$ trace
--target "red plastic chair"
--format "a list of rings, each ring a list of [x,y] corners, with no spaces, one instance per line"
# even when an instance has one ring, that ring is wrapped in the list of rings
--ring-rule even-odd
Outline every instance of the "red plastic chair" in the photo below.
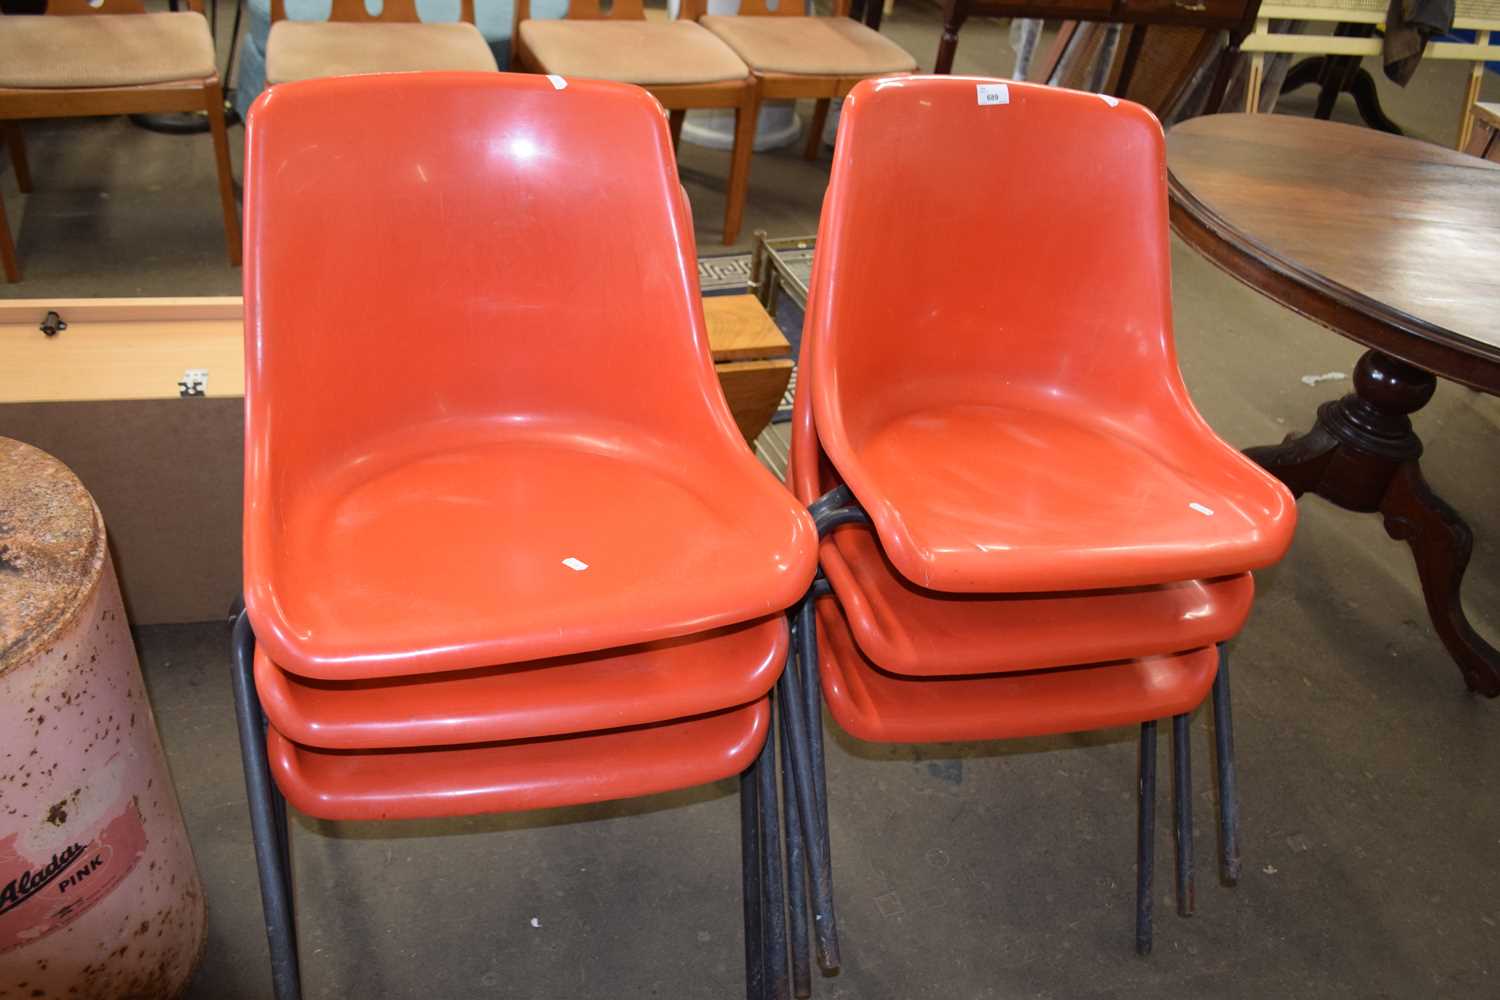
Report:
[[[827,596],[816,601],[819,668],[823,695],[835,720],[849,734],[869,742],[918,743],[1015,739],[1118,727],[1189,713],[1202,703],[1215,678],[1217,654],[1212,646],[1182,653],[1083,666],[938,678],[910,676],[883,670],[860,649],[838,604]]]
[[[775,613],[798,600],[817,558],[805,514],[744,447],[714,375],[699,300],[691,230],[660,105],[638,88],[572,79],[560,89],[542,76],[433,74],[331,79],[273,88],[259,107],[260,126],[247,144],[247,172],[263,181],[247,206],[245,601],[258,639],[284,670],[329,679],[390,676],[542,659],[686,635]],[[330,154],[330,106],[339,108],[338,157]]]
[[[753,764],[765,743],[770,717],[769,701],[764,697],[751,704],[677,721],[599,732],[456,747],[346,751],[297,745],[272,728],[266,737],[272,773],[289,803],[309,815],[332,820],[375,820],[443,817],[551,808],[646,795],[705,784],[743,772]]]
[[[1021,671],[1165,654],[1213,645],[1237,634],[1248,616],[1255,586],[1250,574],[1111,590],[1026,594],[953,594],[919,588],[894,571],[870,528],[851,524],[832,532],[821,550],[821,565],[863,650],[885,670],[906,675],[954,675]]]
[[[883,669],[899,674],[943,676],[1038,669],[1149,656],[1214,645],[1237,634],[1248,616],[1255,588],[1249,573],[1211,580],[1193,580],[1105,590],[1004,594],[949,593],[920,587],[899,574],[868,525],[847,524],[830,531],[819,543],[820,567],[863,651]],[[819,448],[809,392],[798,392],[794,399],[788,482],[797,498],[808,505],[843,484]]]
[[[291,906],[286,802],[322,818],[399,818],[538,808],[647,794],[741,774],[748,993],[780,989],[786,977],[780,834],[768,694],[789,649],[783,611],[810,585],[817,555],[811,518],[754,459],[734,425],[711,364],[699,301],[693,241],[663,112],[645,92],[624,85],[493,74],[414,74],[326,79],[273,87],[251,110],[247,146],[245,609],[236,622],[234,653],[236,707],[278,1000],[301,991]]]
[[[818,386],[813,402],[819,439],[834,465],[868,512],[892,563],[916,585],[953,592],[1024,592],[1108,588],[1231,575],[1271,564],[1287,548],[1296,517],[1287,490],[1218,438],[1195,411],[1180,377],[1173,350],[1163,137],[1158,121],[1139,105],[1054,88],[956,77],[894,79],[862,84],[845,104],[842,144],[824,205],[807,319],[810,362],[800,373]],[[1003,103],[979,91],[1005,87]]]
[[[288,673],[272,662],[262,646],[255,651],[254,679],[261,706],[272,727],[294,742],[335,751],[438,746],[546,737],[659,723],[753,702],[766,696],[781,671],[789,648],[786,617],[779,615],[761,621],[685,638],[564,658],[442,674],[346,682],[320,681]]]
[[[795,631],[800,667],[781,680],[791,740],[807,838],[827,842],[818,689],[845,730],[869,740],[924,741],[1012,737],[1141,723],[1137,949],[1149,951],[1156,718],[1172,716],[1179,912],[1193,908],[1188,714],[1212,691],[1218,747],[1223,872],[1231,883],[1239,870],[1227,665],[1222,644],[1243,626],[1254,591],[1248,571],[1275,562],[1289,545],[1296,512],[1287,490],[1214,435],[1192,406],[1177,369],[1172,341],[1164,153],[1161,129],[1149,112],[1125,101],[996,80],[912,77],[860,84],[846,102],[820,229],[803,340],[789,480],[819,526],[821,578],[799,611]],[[814,899],[819,921],[831,917],[831,895]]]

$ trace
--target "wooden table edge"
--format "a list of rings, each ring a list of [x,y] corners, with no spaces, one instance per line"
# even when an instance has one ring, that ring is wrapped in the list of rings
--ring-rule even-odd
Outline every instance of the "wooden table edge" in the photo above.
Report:
[[[1500,395],[1500,348],[1469,339],[1370,298],[1288,260],[1232,225],[1189,191],[1168,168],[1169,218],[1172,229],[1182,240],[1222,270],[1281,305],[1352,340],[1450,380],[1484,392]]]

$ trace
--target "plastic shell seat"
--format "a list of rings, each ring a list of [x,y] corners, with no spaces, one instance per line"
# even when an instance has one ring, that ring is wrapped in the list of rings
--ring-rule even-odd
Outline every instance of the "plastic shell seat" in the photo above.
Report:
[[[864,525],[843,525],[820,541],[820,563],[862,652],[883,670],[907,675],[938,676],[1038,669],[1163,654],[1215,644],[1238,634],[1248,616],[1254,593],[1254,578],[1247,573],[1215,579],[1106,590],[1012,594],[947,593],[919,587],[900,574],[880,548],[878,536]],[[819,448],[805,379],[793,401],[792,454],[787,480],[800,501],[809,503],[841,482]]]
[[[697,636],[572,657],[432,675],[342,682],[312,680],[284,672],[258,647],[254,666],[256,687],[265,715],[276,730],[297,743],[327,749],[365,749],[436,746],[533,738],[626,727],[683,718],[762,699],[778,678],[788,650],[787,618],[779,615]]]
[[[247,152],[245,598],[256,636],[274,663],[298,675],[341,680],[485,667],[613,648],[692,634],[777,613],[800,597],[815,570],[815,542],[809,518],[751,454],[734,425],[712,367],[697,288],[692,235],[663,112],[646,92],[616,84],[508,74],[428,74],[327,79],[277,86],[256,104]]]
[[[1139,105],[1058,89],[1009,82],[1005,103],[982,103],[977,90],[995,82],[956,77],[909,77],[862,83],[847,100],[814,265],[805,341],[818,437],[832,462],[870,515],[891,563],[914,584],[940,591],[1001,593],[1114,588],[1234,575],[1275,562],[1289,545],[1296,509],[1286,489],[1217,437],[1196,412],[1182,382],[1173,349],[1163,135],[1157,121]]]
[[[1204,700],[1217,672],[1217,651],[1212,647],[1176,654],[1040,671],[938,678],[901,676],[880,670],[859,651],[840,608],[831,598],[821,598],[816,609],[822,691],[832,716],[847,733],[869,742],[914,743],[1013,739],[1094,730],[1143,722],[1193,711]]]
[[[585,734],[446,748],[358,751],[320,750],[297,745],[271,727],[266,734],[271,772],[289,803],[308,816],[333,820],[378,820],[445,817],[549,808],[648,795],[712,782],[742,772],[753,762],[767,735],[770,710],[765,698],[747,705],[675,722]]]
[[[862,652],[885,671],[911,675],[949,675],[1018,671],[1163,654],[1212,645],[1237,635],[1249,614],[1255,587],[1249,573],[1219,579],[1097,591],[1029,594],[950,594],[918,588],[897,573],[881,552],[873,531],[851,524],[835,530],[823,548],[821,562]]]

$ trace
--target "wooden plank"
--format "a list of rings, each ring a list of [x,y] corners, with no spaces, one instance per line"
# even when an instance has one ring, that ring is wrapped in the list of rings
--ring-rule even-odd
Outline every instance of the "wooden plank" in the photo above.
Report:
[[[1382,51],[1382,39],[1337,36],[1274,33],[1248,35],[1240,47],[1242,51],[1366,56],[1379,55]],[[1433,41],[1429,43],[1423,54],[1423,59],[1458,61],[1483,61],[1500,57],[1500,45]]]
[[[241,302],[239,298],[190,299],[40,300],[0,303],[0,403],[177,398],[177,382],[189,368],[208,371],[207,397],[240,397],[244,391]],[[712,354],[716,362],[787,356],[791,347],[752,294],[705,297],[703,303]],[[43,336],[38,327],[48,311],[56,311],[68,324],[68,329],[53,337]]]
[[[770,422],[788,386],[793,366],[791,359],[732,362],[717,365],[716,370],[728,404],[739,428],[747,441],[753,441]]]
[[[742,294],[704,297],[703,304],[713,358],[717,362],[789,356],[790,345],[754,294]]]

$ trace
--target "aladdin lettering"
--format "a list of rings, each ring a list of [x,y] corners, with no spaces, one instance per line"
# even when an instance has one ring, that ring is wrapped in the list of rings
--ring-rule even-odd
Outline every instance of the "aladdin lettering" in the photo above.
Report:
[[[26,901],[59,876],[86,852],[86,845],[77,843],[52,856],[50,863],[35,871],[27,871],[8,882],[0,893],[0,915],[10,911]],[[63,892],[75,878],[68,878],[60,888]],[[97,858],[89,870],[100,864]]]

